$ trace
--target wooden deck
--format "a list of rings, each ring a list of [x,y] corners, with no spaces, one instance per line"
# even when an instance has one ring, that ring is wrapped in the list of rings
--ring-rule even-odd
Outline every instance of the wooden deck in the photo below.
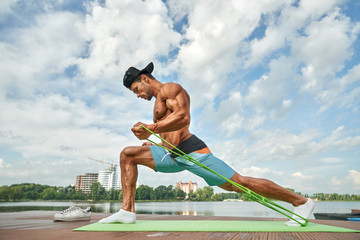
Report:
[[[73,232],[72,229],[86,225],[95,222],[110,214],[94,213],[90,221],[70,222],[53,222],[54,211],[25,211],[27,212],[4,213],[0,213],[0,239],[3,240],[43,240],[62,239],[85,240],[103,240],[114,239],[125,240],[134,239],[138,240],[147,239],[158,239],[162,240],[169,239],[174,240],[179,239],[183,240],[188,239],[202,240],[221,239],[227,240],[244,239],[306,239],[311,240],[316,239],[331,240],[336,239],[343,240],[360,239],[360,233],[300,233],[292,232],[288,233],[280,232],[275,233],[269,232]],[[148,220],[192,220],[196,219],[209,220],[244,220],[285,221],[285,219],[273,218],[256,218],[234,217],[215,217],[159,215],[143,215],[139,214],[137,219]],[[360,222],[320,220],[309,220],[312,222],[334,226],[360,230]]]

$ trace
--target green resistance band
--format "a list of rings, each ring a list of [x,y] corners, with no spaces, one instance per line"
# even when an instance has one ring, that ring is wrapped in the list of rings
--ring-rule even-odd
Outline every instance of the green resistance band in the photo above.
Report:
[[[194,159],[159,136],[144,126],[140,125],[140,126],[170,146],[179,152],[176,152],[161,145],[149,139],[146,140],[150,142],[183,158],[207,170],[225,180],[240,189],[248,198],[265,206],[293,220],[298,223],[302,226],[306,226],[309,220],[293,212],[274,202],[260,195],[241,185],[217,173],[211,169],[199,162]],[[306,222],[304,223],[301,222],[288,215],[292,214],[304,220]],[[177,153],[180,152],[181,154]]]

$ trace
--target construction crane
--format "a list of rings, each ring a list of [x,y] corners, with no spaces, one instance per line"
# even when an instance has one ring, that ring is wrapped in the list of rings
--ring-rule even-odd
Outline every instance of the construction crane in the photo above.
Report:
[[[113,160],[111,163],[106,161],[96,159],[88,157],[90,158],[87,159],[91,160],[106,164],[109,164],[111,169],[117,168],[115,167],[119,165],[117,164],[113,164]]]

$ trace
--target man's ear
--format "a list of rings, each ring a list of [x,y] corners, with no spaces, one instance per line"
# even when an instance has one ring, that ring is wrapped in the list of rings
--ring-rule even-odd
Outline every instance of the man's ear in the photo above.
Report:
[[[146,83],[148,84],[149,82],[149,78],[144,74],[141,75],[141,80]]]

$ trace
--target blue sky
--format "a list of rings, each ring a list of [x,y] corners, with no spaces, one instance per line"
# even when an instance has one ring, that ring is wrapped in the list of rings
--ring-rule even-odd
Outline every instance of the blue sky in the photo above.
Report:
[[[0,185],[28,182],[62,186],[74,184],[76,175],[102,170],[108,166],[88,159],[89,158],[118,162],[119,153],[125,146],[142,144],[131,133],[130,128],[138,121],[151,123],[153,102],[143,101],[122,86],[122,76],[129,66],[142,68],[152,61],[155,66],[154,75],[160,82],[178,82],[190,93],[192,121],[191,131],[207,143],[215,155],[221,158],[243,175],[267,178],[281,185],[309,194],[320,192],[360,193],[360,111],[359,107],[360,87],[360,3],[356,1],[317,0],[227,1],[161,1],[157,0],[137,1],[73,1],[67,0],[29,1],[7,0],[0,3],[0,112]],[[187,172],[172,174],[157,173],[139,166],[139,182],[150,186],[167,185],[190,180],[205,187],[205,181]]]

